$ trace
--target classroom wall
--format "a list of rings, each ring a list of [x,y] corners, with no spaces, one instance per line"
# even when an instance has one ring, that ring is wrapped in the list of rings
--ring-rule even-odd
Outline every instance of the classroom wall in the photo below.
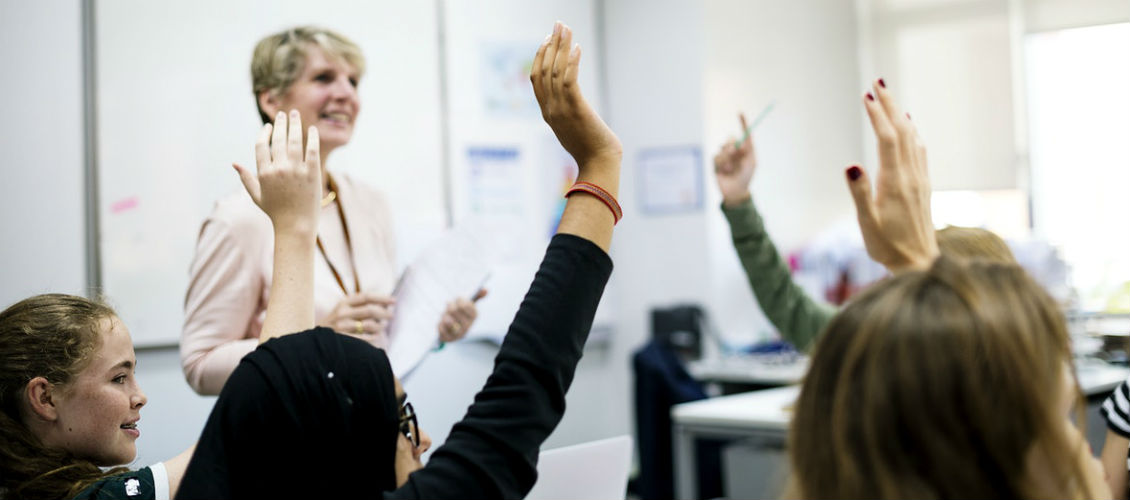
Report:
[[[701,302],[707,290],[706,236],[703,211],[661,216],[644,214],[640,201],[639,153],[644,149],[673,146],[699,146],[703,140],[703,44],[705,28],[702,3],[679,0],[620,0],[605,3],[606,71],[606,120],[623,142],[624,150],[620,197],[624,215],[615,232],[612,249],[616,267],[612,276],[620,291],[617,329],[607,354],[609,364],[591,391],[605,400],[578,410],[576,415],[593,414],[591,421],[606,429],[606,435],[634,432],[633,382],[630,355],[650,338],[650,309],[685,302]],[[577,399],[584,393],[577,391],[570,395]]]
[[[709,303],[724,328],[752,338],[756,331],[746,314],[754,310],[720,215],[709,160],[720,140],[737,131],[734,109],[755,113],[768,98],[779,98],[779,106],[758,131],[762,162],[754,188],[773,234],[786,249],[795,247],[842,211],[851,209],[842,180],[843,162],[859,158],[860,116],[855,108],[860,87],[855,72],[854,14],[848,1],[808,0],[787,3],[723,1],[703,3],[680,0],[593,0],[603,24],[603,114],[626,146],[621,195],[625,215],[613,242],[615,300],[619,305],[610,342],[587,349],[569,395],[567,414],[545,446],[549,448],[632,432],[630,354],[648,339],[650,309],[688,301]],[[80,16],[79,2],[0,3],[4,66],[22,77],[2,80],[6,107],[26,122],[5,121],[0,139],[17,162],[37,165],[35,169],[3,168],[3,235],[23,235],[0,248],[0,262],[6,262],[0,298],[7,303],[39,291],[60,290],[81,294],[85,285],[85,246],[83,238]],[[170,457],[194,441],[214,400],[195,395],[184,382],[176,349],[152,349],[138,352],[138,374],[151,400],[143,416],[138,465]],[[438,441],[462,414],[491,369],[496,348],[482,343],[455,344],[430,357],[406,386],[420,412],[421,423]],[[673,145],[702,146],[706,204],[702,210],[679,215],[643,215],[638,202],[637,160],[640,150]],[[753,58],[744,48],[764,46],[772,39],[773,52]],[[814,63],[815,72],[796,74],[798,59]],[[831,200],[796,209],[795,199]],[[28,207],[42,204],[43,212],[28,211]],[[27,40],[36,40],[35,50],[29,52]],[[25,145],[26,153],[10,146]]]
[[[850,163],[864,161],[862,125],[865,119],[861,99],[871,75],[860,77],[854,4],[840,0],[794,0],[786,3],[770,0],[719,0],[704,3],[706,34],[704,45],[703,132],[707,166],[725,138],[740,135],[737,113],[743,110],[750,120],[771,101],[776,104],[753,134],[758,162],[751,185],[754,202],[763,217],[767,231],[783,255],[800,248],[822,230],[839,225],[856,231],[855,215],[843,172]],[[729,227],[718,207],[721,201],[712,172],[707,175],[708,208],[705,217],[708,246],[701,257],[708,261],[709,291],[706,296],[721,336],[737,346],[768,337],[772,329],[758,308],[732,246]],[[865,164],[873,173],[877,165]]]
[[[0,94],[3,98],[5,119],[0,121],[0,141],[4,158],[0,173],[0,232],[3,239],[0,249],[3,272],[0,278],[0,304],[9,304],[31,295],[50,291],[85,294],[84,193],[82,170],[84,161],[81,38],[81,11],[79,1],[49,0],[41,2],[0,2],[0,60],[3,64],[5,77],[0,79]]]

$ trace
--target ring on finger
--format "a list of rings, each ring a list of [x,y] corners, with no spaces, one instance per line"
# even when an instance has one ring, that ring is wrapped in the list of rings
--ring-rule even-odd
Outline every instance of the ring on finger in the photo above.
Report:
[[[363,334],[364,332],[363,322],[359,320],[355,320],[355,330],[356,334]]]

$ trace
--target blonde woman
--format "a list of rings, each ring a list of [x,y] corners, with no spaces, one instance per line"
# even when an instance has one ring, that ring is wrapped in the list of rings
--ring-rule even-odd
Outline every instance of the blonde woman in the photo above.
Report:
[[[323,180],[314,283],[316,323],[346,334],[355,335],[378,347],[388,347],[387,327],[396,309],[391,294],[395,284],[395,244],[389,206],[381,192],[333,169],[328,161],[332,153],[350,142],[362,102],[356,88],[366,69],[360,48],[344,36],[327,29],[301,25],[263,38],[255,47],[251,65],[253,92],[264,125],[279,111],[297,110],[303,122],[320,132],[320,159],[327,172]],[[254,349],[263,326],[272,280],[272,228],[269,220],[244,192],[240,192],[219,200],[200,230],[185,300],[185,317],[180,348],[186,380],[200,394],[217,394],[240,359]],[[469,297],[452,297],[443,316],[436,319],[439,341],[450,342],[464,337],[478,314]],[[431,332],[413,332],[420,335],[436,335]]]

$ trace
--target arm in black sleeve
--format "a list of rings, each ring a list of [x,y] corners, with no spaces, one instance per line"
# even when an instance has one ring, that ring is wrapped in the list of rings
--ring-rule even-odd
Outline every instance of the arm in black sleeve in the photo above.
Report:
[[[536,462],[540,446],[560,421],[565,409],[565,395],[572,381],[600,299],[612,269],[610,257],[593,243],[573,235],[559,234],[551,241],[541,265],[497,355],[493,372],[462,420],[454,426],[444,445],[436,450],[425,467],[411,475],[404,486],[387,494],[387,498],[523,498],[536,481]]]

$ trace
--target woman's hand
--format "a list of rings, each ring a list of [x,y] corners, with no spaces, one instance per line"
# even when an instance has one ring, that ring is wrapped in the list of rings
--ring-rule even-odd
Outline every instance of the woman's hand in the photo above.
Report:
[[[898,108],[883,81],[879,79],[873,85],[874,94],[870,92],[865,95],[863,102],[877,138],[880,163],[874,198],[868,176],[859,165],[850,166],[846,172],[865,245],[870,256],[893,272],[902,270],[929,267],[939,254],[931,213],[930,200],[931,192],[927,166],[926,149],[909,117]]]
[[[389,322],[393,315],[394,297],[384,296],[363,292],[356,294],[351,294],[337,304],[334,308],[319,324],[341,333],[357,336],[370,340],[373,336],[386,335]]]
[[[618,163],[622,155],[622,146],[618,138],[592,109],[582,94],[577,81],[581,50],[579,45],[572,46],[572,33],[570,28],[558,22],[554,27],[554,31],[538,49],[531,67],[531,82],[544,119],[554,132],[563,148],[572,155],[582,170],[591,165],[593,160],[601,158],[613,159]]]
[[[449,302],[437,326],[440,341],[446,343],[457,341],[465,337],[477,316],[476,301],[486,296],[486,289],[480,289],[471,300],[459,298]]]
[[[723,204],[727,206],[735,206],[747,200],[751,197],[749,186],[756,166],[756,159],[754,150],[752,134],[751,134],[736,148],[734,139],[727,140],[714,158],[714,167],[716,178],[722,197]],[[745,114],[739,114],[741,126],[743,131],[748,128]]]
[[[296,110],[291,110],[289,121],[287,115],[281,111],[277,114],[274,125],[266,124],[261,131],[255,147],[257,168],[257,175],[237,164],[233,164],[245,188],[255,202],[270,218],[277,233],[283,231],[316,234],[319,204],[322,192],[322,176],[319,152],[319,141],[317,129],[313,126],[309,127],[307,144],[304,158],[302,126],[300,115]]]

